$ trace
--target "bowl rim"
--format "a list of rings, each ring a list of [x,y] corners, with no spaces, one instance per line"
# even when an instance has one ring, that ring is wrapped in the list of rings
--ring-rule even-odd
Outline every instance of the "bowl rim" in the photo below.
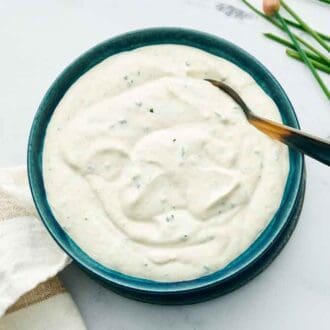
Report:
[[[109,56],[144,46],[162,44],[175,44],[191,46],[223,58],[237,65],[253,77],[264,91],[273,99],[280,111],[284,123],[299,129],[299,124],[292,105],[282,87],[269,70],[255,58],[244,50],[232,43],[222,38],[203,32],[189,29],[170,27],[160,27],[132,31],[107,40],[93,47],[81,55],[65,68],[52,84],[43,98],[32,123],[28,142],[27,165],[29,184],[35,206],[42,221],[53,238],[57,243],[82,269],[95,276],[103,282],[126,288],[133,291],[162,294],[190,292],[225,282],[241,273],[256,262],[269,249],[285,227],[294,211],[295,204],[303,179],[304,159],[301,154],[292,150],[289,151],[290,169],[280,207],[267,226],[258,237],[244,252],[223,268],[213,273],[196,279],[176,282],[163,282],[135,277],[118,272],[102,265],[86,254],[63,230],[52,213],[47,198],[43,181],[42,166],[42,158],[43,144],[47,127],[56,106],[70,86],[83,74]]]

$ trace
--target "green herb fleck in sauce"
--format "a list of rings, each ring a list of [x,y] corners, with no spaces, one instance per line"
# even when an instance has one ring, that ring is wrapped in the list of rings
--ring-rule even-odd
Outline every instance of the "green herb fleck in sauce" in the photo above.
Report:
[[[182,240],[185,241],[188,239],[188,235],[187,234],[183,235],[183,236]]]
[[[181,149],[181,158],[184,158],[186,153],[185,149],[183,146]]]
[[[203,268],[205,272],[205,273],[209,273],[211,270],[208,266],[204,265]]]
[[[141,187],[140,178],[139,176],[133,176],[132,179],[133,185],[138,189]]]

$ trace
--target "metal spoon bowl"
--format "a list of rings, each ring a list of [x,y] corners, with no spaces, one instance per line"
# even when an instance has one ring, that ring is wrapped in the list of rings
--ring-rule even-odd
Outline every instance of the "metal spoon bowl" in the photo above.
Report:
[[[243,100],[236,91],[226,84],[222,82],[210,79],[204,79],[206,80],[226,93],[240,106],[250,124],[251,124],[264,133],[272,138],[281,142],[329,166],[330,166],[330,142],[324,139],[319,138],[299,130],[255,115]]]

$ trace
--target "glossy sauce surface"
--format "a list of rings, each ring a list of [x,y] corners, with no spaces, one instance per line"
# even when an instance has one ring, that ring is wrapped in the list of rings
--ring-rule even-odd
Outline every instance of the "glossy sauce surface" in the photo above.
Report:
[[[108,267],[130,275],[161,281],[176,281],[192,279],[211,273],[223,267],[244,251],[257,237],[270,221],[280,204],[288,172],[288,149],[264,135],[249,124],[240,108],[225,94],[202,78],[223,80],[238,92],[255,113],[277,121],[281,121],[277,107],[248,74],[229,62],[197,49],[176,45],[161,45],[142,48],[110,57],[86,73],[68,90],[55,111],[48,127],[43,156],[43,170],[48,201],[57,220],[81,248],[94,259]]]

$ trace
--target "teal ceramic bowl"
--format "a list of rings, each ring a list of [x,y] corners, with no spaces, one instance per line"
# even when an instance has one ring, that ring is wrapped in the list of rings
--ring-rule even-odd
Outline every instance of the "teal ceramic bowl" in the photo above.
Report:
[[[85,271],[104,285],[121,294],[135,299],[153,303],[168,304],[181,304],[199,302],[228,292],[239,287],[258,274],[275,258],[287,241],[294,228],[302,206],[304,191],[304,160],[301,154],[290,150],[290,167],[289,174],[281,204],[276,214],[258,238],[246,251],[225,267],[212,274],[193,280],[171,283],[166,283],[147,280],[126,275],[105,267],[90,257],[65,233],[57,222],[49,206],[44,186],[42,164],[43,144],[48,124],[56,107],[63,96],[73,83],[88,70],[109,56],[144,46],[158,44],[181,44],[198,48],[232,62],[250,74],[262,88],[276,103],[284,122],[292,127],[300,128],[293,108],[285,93],[279,84],[269,71],[252,56],[240,48],[225,40],[202,32],[176,28],[155,28],[131,32],[108,40],[94,47],[78,58],[62,72],[52,85],[44,97],[34,119],[30,134],[28,149],[28,173],[30,186],[35,205],[44,224],[59,246]]]

